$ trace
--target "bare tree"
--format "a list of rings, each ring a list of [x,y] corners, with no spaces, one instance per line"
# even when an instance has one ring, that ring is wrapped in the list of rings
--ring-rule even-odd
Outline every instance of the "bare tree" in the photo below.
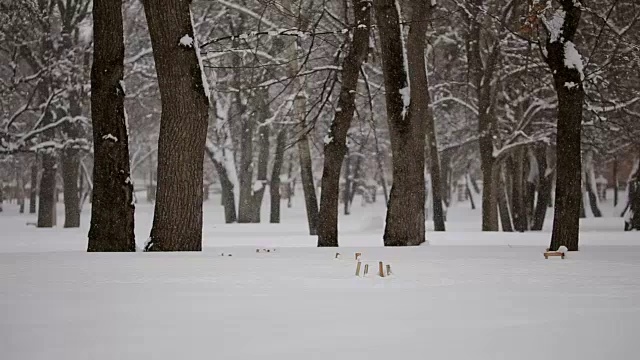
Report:
[[[410,28],[406,60],[404,54],[404,44],[400,22],[399,6],[395,0],[375,0],[374,4],[381,43],[387,112],[393,157],[393,182],[390,194],[386,219],[386,224],[383,238],[385,246],[397,246],[418,245],[425,242],[425,134],[424,117],[427,110],[428,102],[410,101],[410,96],[419,96],[427,91],[426,83],[420,83],[421,73],[425,72],[424,49],[425,31],[420,25],[424,20],[416,21]],[[412,4],[412,8],[424,5],[417,1]],[[414,87],[411,91],[407,71]],[[422,12],[416,11],[416,16]]]
[[[324,164],[322,178],[322,185],[318,229],[318,246],[338,246],[338,221],[339,181],[342,164],[347,151],[346,142],[347,135],[355,109],[355,100],[360,68],[367,55],[369,41],[371,4],[368,0],[351,0],[355,19],[352,38],[349,51],[344,59],[342,69],[342,85],[334,118],[325,141],[324,154]],[[345,209],[347,209],[350,200],[348,195],[345,199]],[[345,194],[349,194],[349,186],[345,186]]]
[[[94,150],[93,181],[91,223],[88,238],[88,251],[135,251],[133,187],[130,177],[128,138],[124,106],[125,93],[122,85],[124,68],[124,46],[122,4],[120,0],[93,1],[93,21],[94,51],[91,75],[91,96]]]
[[[195,35],[191,18],[190,1],[176,0],[144,0],[143,4],[151,38],[162,104],[161,124],[158,146],[158,183],[154,217],[150,237],[145,247],[145,251],[200,251],[202,246],[203,161],[207,131],[209,102],[206,80],[203,76],[198,45]]]
[[[582,197],[581,184],[581,137],[582,111],[584,100],[584,90],[583,83],[584,77],[582,61],[574,42],[581,17],[581,1],[571,0],[561,0],[559,8],[555,10],[554,21],[547,27],[549,32],[546,44],[546,61],[553,73],[554,84],[558,99],[557,144],[557,159],[554,219],[550,250],[557,250],[562,244],[572,251],[578,251],[580,207]]]

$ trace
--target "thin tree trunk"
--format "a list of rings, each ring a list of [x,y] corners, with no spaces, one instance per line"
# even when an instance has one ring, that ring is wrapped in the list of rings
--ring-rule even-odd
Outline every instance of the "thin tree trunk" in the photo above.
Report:
[[[286,130],[282,129],[278,134],[276,144],[275,157],[272,170],[270,188],[270,223],[280,223],[280,213],[281,197],[280,190],[281,184],[280,177],[284,160],[284,156],[287,134]]]
[[[424,172],[425,162],[425,130],[424,121],[429,103],[428,94],[424,53],[424,44],[426,35],[428,11],[424,2],[420,1],[411,2],[412,18],[416,20],[410,27],[406,60],[404,54],[402,32],[400,23],[399,4],[394,0],[375,0],[374,4],[379,31],[382,54],[387,113],[393,158],[393,181],[388,204],[386,223],[383,239],[385,246],[399,246],[418,245],[425,242],[425,176]]]
[[[306,104],[307,99],[302,79],[298,75],[299,68],[298,55],[298,38],[296,37],[292,43],[287,49],[286,56],[290,60],[289,65],[288,72],[290,76],[295,78],[293,90],[298,92],[294,98],[293,112],[296,123],[296,132],[300,135],[296,142],[297,144],[300,166],[300,172],[309,230],[309,234],[313,236],[317,235],[319,211],[316,191],[313,174],[311,153],[309,144],[308,131],[306,120],[307,113]],[[281,0],[282,7],[288,10],[290,14],[298,14],[298,27],[300,31],[306,31],[306,23],[300,13],[299,9],[293,0]]]
[[[362,168],[362,164],[364,157],[363,153],[365,150],[364,141],[357,156],[356,162],[352,172],[350,189],[349,194],[349,209],[351,209],[355,196],[358,190],[363,183],[361,177]]]
[[[614,189],[614,207],[618,206],[619,199],[618,186],[619,181],[618,178],[618,161],[617,157],[614,157],[613,164],[613,179],[614,185],[613,183]]]
[[[595,218],[602,217],[602,213],[599,207],[599,202],[595,178],[595,172],[593,164],[593,155],[590,151],[585,154],[584,163],[585,161],[584,169],[584,173],[585,185],[589,201],[590,208],[593,215]]]
[[[288,188],[287,197],[288,195],[287,202],[287,207],[290,208],[292,207],[292,199],[294,195],[295,189],[295,182],[294,182],[292,177],[293,173],[293,159],[294,155],[290,153],[289,161],[289,165],[287,175],[287,190]]]
[[[243,105],[239,105],[242,109],[241,110],[242,125],[241,134],[239,174],[239,185],[240,187],[238,213],[238,223],[251,223],[252,221],[253,165],[253,142],[254,122],[253,117],[246,114],[247,110]],[[240,99],[237,103],[241,103]]]
[[[235,202],[234,183],[230,180],[230,176],[225,165],[224,159],[219,159],[217,158],[214,150],[207,146],[206,151],[215,168],[219,178],[221,187],[221,203],[224,208],[225,216],[225,223],[235,223],[237,220],[237,216]]]
[[[511,208],[507,194],[507,189],[506,187],[507,183],[506,179],[504,166],[500,165],[498,186],[497,191],[497,200],[499,212],[499,215],[503,232],[513,232],[513,225],[511,213]]]
[[[536,150],[536,156],[539,169],[538,171],[539,175],[536,203],[533,218],[533,224],[530,230],[537,231],[542,231],[546,215],[548,205],[551,201],[551,196],[553,173],[552,167],[547,158],[549,150],[548,146],[544,146],[539,146]]]
[[[38,174],[38,156],[39,155],[35,154],[35,158],[33,163],[31,166],[30,189],[29,214],[35,214],[37,209],[36,203],[37,201]]]
[[[91,98],[94,152],[92,203],[90,228],[88,236],[88,252],[132,252],[136,250],[134,228],[133,184],[130,180],[130,165],[128,143],[128,133],[125,116],[124,101],[125,94],[122,85],[124,66],[124,35],[122,11],[122,2],[118,0],[93,1],[93,20],[94,52],[91,73]]]
[[[513,197],[510,198],[513,217],[515,230],[519,232],[523,232],[527,230],[527,226],[526,211],[524,195],[524,148],[519,148],[513,154],[514,158],[510,161],[512,165],[510,167],[513,172],[511,177],[513,186]]]
[[[578,251],[580,207],[582,198],[581,189],[581,155],[580,150],[581,136],[582,111],[584,96],[584,90],[582,82],[582,74],[574,67],[566,66],[567,48],[576,51],[573,43],[581,15],[581,4],[573,0],[560,0],[564,14],[564,23],[559,35],[549,39],[546,45],[547,56],[546,60],[553,73],[555,89],[558,97],[557,148],[562,150],[557,152],[557,175],[553,230],[549,248],[556,251],[559,246],[565,245],[570,251]]]
[[[256,184],[254,186],[252,198],[251,221],[254,223],[260,223],[261,207],[263,198],[266,188],[268,182],[267,178],[270,144],[270,129],[268,125],[262,125],[259,130],[259,143],[260,149],[258,161],[258,167]],[[258,184],[262,184],[260,188],[257,188]]]
[[[345,156],[344,165],[344,186],[342,194],[344,210],[344,215],[350,215],[350,196],[353,177],[352,170],[351,161],[351,157],[349,153]]]
[[[203,163],[207,131],[209,102],[205,80],[199,56],[199,45],[195,38],[190,9],[190,1],[178,0],[144,0],[143,4],[151,38],[162,104],[161,124],[158,145],[158,184],[153,224],[149,240],[145,247],[145,251],[201,251],[202,245]]]

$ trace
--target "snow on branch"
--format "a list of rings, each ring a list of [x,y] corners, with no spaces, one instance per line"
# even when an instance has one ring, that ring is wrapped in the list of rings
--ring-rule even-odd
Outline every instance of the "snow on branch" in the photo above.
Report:
[[[613,100],[608,101],[613,104],[609,106],[601,106],[587,105],[587,110],[597,114],[611,112],[626,108],[634,104],[640,100],[640,97],[636,97],[632,99],[622,103],[618,103]]]
[[[229,35],[213,39],[203,43],[201,46],[202,48],[221,41],[230,40],[252,40],[260,36],[288,36],[303,38],[325,35],[347,34],[351,29],[349,28],[345,28],[333,31],[322,31],[318,32],[314,31],[305,31],[295,28],[284,29],[280,28],[266,31],[251,31],[251,32],[234,35]]]
[[[477,108],[471,104],[457,97],[451,96],[447,96],[445,97],[439,98],[435,100],[432,104],[434,108],[437,106],[444,106],[441,104],[448,102],[454,102],[459,104],[463,106],[469,110],[475,115],[479,115],[479,112]]]
[[[325,71],[341,71],[343,67],[339,66],[329,65],[327,66],[322,66],[299,72],[296,76],[305,76],[313,74],[318,72]],[[287,80],[292,78],[290,76],[286,76],[278,79],[273,79],[265,81],[257,85],[258,88],[262,87],[266,87],[282,83]]]

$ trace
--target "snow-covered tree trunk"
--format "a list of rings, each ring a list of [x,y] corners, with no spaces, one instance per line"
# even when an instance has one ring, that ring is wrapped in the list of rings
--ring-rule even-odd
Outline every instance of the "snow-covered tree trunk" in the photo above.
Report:
[[[393,158],[393,181],[388,204],[385,229],[383,238],[385,246],[403,246],[418,245],[425,242],[425,130],[424,121],[429,105],[427,84],[423,82],[426,77],[424,46],[428,22],[424,21],[427,4],[418,0],[411,3],[412,19],[417,19],[411,24],[406,51],[400,21],[400,7],[397,0],[375,0],[374,5],[379,32],[382,54],[387,113]]]
[[[93,24],[94,46],[93,62],[91,72],[91,96],[94,154],[92,202],[90,230],[88,236],[88,251],[135,251],[133,187],[130,177],[130,165],[128,143],[128,132],[124,104],[124,90],[122,86],[124,67],[124,45],[122,7],[122,2],[118,0],[93,1]]]
[[[190,9],[191,1],[175,0],[144,0],[143,4],[151,38],[162,104],[161,124],[158,145],[158,185],[153,223],[150,237],[145,247],[145,251],[201,251],[202,245],[203,163],[207,130],[209,101],[208,96],[209,89],[203,72],[198,43],[195,38]]]
[[[552,72],[558,100],[557,143],[557,174],[553,230],[549,249],[556,250],[563,245],[571,251],[578,251],[580,207],[582,197],[581,186],[581,134],[582,110],[584,98],[583,75],[583,63],[574,43],[575,36],[579,25],[582,9],[581,0],[560,0],[561,7],[556,10],[546,45],[546,61]]]

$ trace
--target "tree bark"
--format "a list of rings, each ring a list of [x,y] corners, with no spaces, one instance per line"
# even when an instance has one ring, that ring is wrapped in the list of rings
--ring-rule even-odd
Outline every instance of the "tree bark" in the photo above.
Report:
[[[551,201],[551,196],[553,173],[552,167],[547,158],[548,157],[547,153],[550,151],[546,145],[544,146],[539,146],[536,150],[536,156],[539,169],[539,176],[536,202],[531,230],[536,231],[542,231],[546,215],[548,205]]]
[[[351,158],[350,154],[347,151],[344,161],[344,186],[342,194],[343,204],[343,211],[344,215],[350,215],[350,201],[351,197],[350,196],[351,192],[352,182],[354,178],[352,171]]]
[[[259,143],[260,149],[258,161],[257,177],[252,196],[251,222],[256,223],[260,223],[261,209],[262,202],[268,181],[267,177],[270,145],[270,127],[267,125],[261,125],[259,131]],[[257,190],[257,184],[260,183],[261,187]]]
[[[522,233],[528,229],[526,214],[524,180],[524,163],[525,159],[524,154],[525,148],[520,148],[515,150],[513,156],[514,157],[511,161],[511,168],[513,172],[511,177],[513,186],[513,195],[510,199],[511,203],[515,230]]]
[[[309,230],[309,234],[313,236],[317,235],[319,211],[316,190],[314,182],[311,153],[309,144],[308,133],[309,130],[306,123],[306,104],[307,98],[302,79],[298,75],[299,68],[298,55],[298,38],[296,37],[292,44],[287,48],[286,57],[290,59],[288,71],[289,75],[294,78],[294,84],[293,91],[297,91],[294,98],[293,111],[296,124],[296,132],[300,135],[296,142],[297,144],[300,167],[301,180]],[[297,14],[297,26],[300,31],[305,31],[307,26],[307,21],[293,0],[281,0],[282,7],[288,10],[290,14]],[[294,186],[293,182],[291,190]]]
[[[550,37],[546,45],[547,56],[546,61],[552,71],[558,99],[557,148],[562,150],[557,152],[557,175],[553,229],[549,250],[557,250],[559,246],[565,245],[570,251],[578,251],[579,232],[580,205],[582,201],[581,186],[581,129],[584,92],[581,73],[574,67],[569,67],[565,64],[567,56],[567,49],[572,47],[581,16],[581,6],[578,1],[570,0],[560,0],[565,15],[562,29],[556,38]]]
[[[602,217],[602,213],[599,207],[599,201],[597,191],[597,186],[595,180],[595,172],[593,162],[593,155],[589,150],[584,157],[584,177],[587,194],[589,200],[590,210],[595,218]]]
[[[280,177],[284,160],[284,156],[287,134],[286,130],[282,129],[278,134],[276,144],[275,157],[272,170],[270,186],[270,223],[280,223],[280,213],[281,197],[280,190],[281,184]]]
[[[636,170],[634,174],[630,178],[628,184],[628,205],[629,207],[627,216],[625,220],[625,224],[624,229],[626,231],[636,230],[640,230],[640,158],[636,162],[635,168]]]
[[[469,69],[478,99],[478,126],[479,146],[483,186],[482,195],[482,231],[498,231],[498,213],[496,195],[496,186],[493,182],[493,170],[495,159],[493,155],[494,147],[493,139],[496,132],[496,125],[492,107],[493,89],[491,80],[495,71],[500,50],[499,38],[493,41],[491,50],[484,60],[481,51],[482,40],[481,35],[482,25],[478,18],[481,10],[484,6],[484,0],[474,0],[474,5],[469,18],[470,26],[469,38],[467,42]]]
[[[246,107],[240,104],[241,110],[242,126],[241,133],[239,175],[239,182],[240,190],[239,195],[238,218],[238,223],[252,223],[252,218],[253,168],[253,134],[255,126],[255,122],[252,116],[248,116]],[[239,98],[238,103],[242,103]]]
[[[424,80],[426,76],[424,49],[427,25],[427,6],[422,0],[411,1],[412,19],[416,19],[410,27],[406,60],[404,54],[402,32],[400,21],[399,6],[395,0],[375,0],[374,5],[379,29],[382,54],[387,113],[393,158],[393,182],[390,194],[383,239],[385,246],[403,246],[418,245],[425,242],[425,137],[426,139],[424,121],[428,108],[428,87]],[[407,68],[410,82],[407,78]]]
[[[145,251],[200,251],[202,246],[203,161],[207,131],[209,102],[203,70],[199,58],[199,45],[195,38],[190,9],[190,1],[178,0],[144,0],[143,4],[151,38],[162,104],[161,122],[158,146],[158,182],[154,217],[150,237],[145,247]]]
[[[38,174],[38,157],[36,153],[33,164],[31,166],[30,189],[29,212],[31,214],[35,214],[37,209],[36,203],[37,201]]]
[[[118,0],[93,1],[93,20],[94,52],[91,73],[91,99],[94,151],[93,182],[91,220],[88,238],[88,252],[135,252],[133,186],[130,177],[128,138],[124,106],[124,90],[122,86],[124,67],[124,36],[122,12],[122,2]]]
[[[613,162],[613,179],[614,185],[613,183],[614,189],[614,200],[613,198],[614,203],[614,207],[618,206],[619,199],[618,186],[618,161],[617,157],[614,157]]]
[[[510,203],[513,200],[507,197],[507,182],[506,177],[505,170],[503,165],[499,165],[499,169],[497,175],[499,178],[497,190],[497,199],[499,214],[500,219],[503,232],[513,232],[514,228],[512,220],[512,213]]]
[[[230,179],[229,174],[225,165],[223,159],[217,159],[215,153],[207,147],[207,153],[215,168],[219,178],[221,187],[221,201],[225,214],[225,223],[235,223],[237,220],[237,216],[235,202],[234,184]]]
[[[57,166],[57,159],[54,153],[48,152],[42,152],[42,166],[43,170],[40,181],[39,188],[39,197],[37,227],[42,228],[48,228],[56,226],[56,203],[55,199]]]

